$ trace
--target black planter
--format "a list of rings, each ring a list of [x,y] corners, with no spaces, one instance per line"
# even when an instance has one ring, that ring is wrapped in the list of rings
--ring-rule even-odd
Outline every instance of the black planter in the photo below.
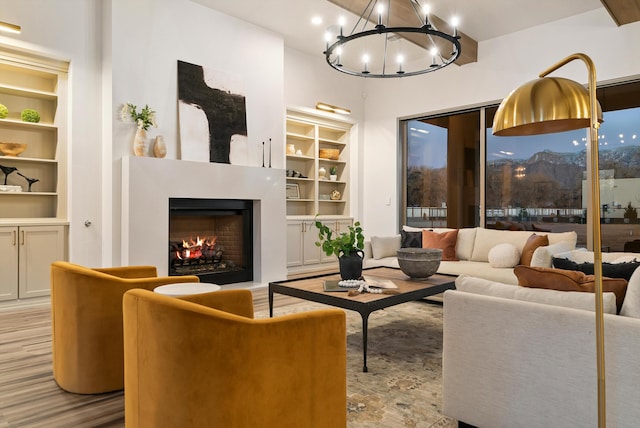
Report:
[[[360,250],[358,250],[347,254],[341,254],[338,258],[341,278],[344,280],[353,279],[359,279],[362,274],[362,269],[364,253]]]

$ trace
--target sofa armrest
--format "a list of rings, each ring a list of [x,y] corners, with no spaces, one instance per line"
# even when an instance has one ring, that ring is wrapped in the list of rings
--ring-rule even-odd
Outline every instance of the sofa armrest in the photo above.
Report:
[[[446,291],[444,296],[443,347],[443,413],[471,425],[501,427],[595,426],[597,419],[597,385],[594,313],[576,309],[513,300],[456,291]],[[607,369],[607,421],[612,426],[633,426],[640,417],[640,407],[632,403],[640,398],[640,372],[628,368],[637,366],[640,359],[640,320],[605,314],[605,345]]]

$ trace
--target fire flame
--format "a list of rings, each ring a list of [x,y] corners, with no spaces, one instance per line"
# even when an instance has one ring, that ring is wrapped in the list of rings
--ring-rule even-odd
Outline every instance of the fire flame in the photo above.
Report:
[[[182,240],[182,249],[176,251],[176,255],[178,259],[182,260],[187,259],[200,259],[203,255],[203,248],[208,249],[213,249],[216,243],[217,237],[208,238],[202,239],[198,236],[194,241],[192,238],[188,241]]]

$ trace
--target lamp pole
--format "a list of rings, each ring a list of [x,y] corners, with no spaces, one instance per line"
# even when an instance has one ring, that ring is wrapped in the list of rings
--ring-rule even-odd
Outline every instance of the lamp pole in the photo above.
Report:
[[[567,57],[543,72],[538,77],[544,77],[573,60],[580,60],[585,63],[589,74],[588,85],[590,108],[589,116],[590,122],[589,130],[588,161],[587,179],[590,184],[590,207],[592,215],[591,220],[591,235],[592,249],[594,256],[595,300],[596,318],[596,343],[598,399],[598,427],[602,428],[606,427],[606,400],[605,377],[604,330],[602,277],[602,258],[600,212],[600,188],[598,150],[598,130],[600,126],[598,121],[596,91],[596,73],[595,66],[591,58],[584,54],[576,53]]]

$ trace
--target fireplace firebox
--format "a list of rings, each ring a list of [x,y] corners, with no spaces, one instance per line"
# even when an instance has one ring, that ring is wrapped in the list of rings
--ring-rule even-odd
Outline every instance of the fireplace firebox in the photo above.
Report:
[[[253,200],[169,198],[169,276],[197,275],[201,281],[219,284],[253,281]]]

